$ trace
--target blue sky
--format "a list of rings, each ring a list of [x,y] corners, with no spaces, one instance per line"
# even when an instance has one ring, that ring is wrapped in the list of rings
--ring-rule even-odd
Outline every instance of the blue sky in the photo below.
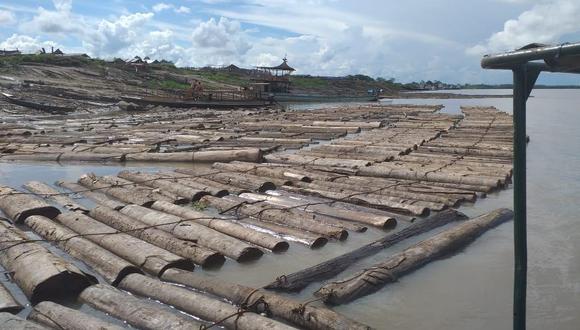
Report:
[[[513,49],[531,42],[557,43],[580,40],[580,0],[417,0],[395,1],[360,0],[352,1],[328,0],[196,0],[164,1],[102,0],[98,1],[64,0],[3,0],[0,4],[0,48],[18,48],[32,53],[40,48],[58,47],[67,52],[82,52],[100,58],[148,56],[154,59],[169,59],[182,66],[226,65],[232,63],[246,67],[277,64],[285,54],[300,74],[325,75],[366,74],[376,77],[395,78],[399,81],[436,80],[465,83],[502,83],[511,81],[510,73],[483,71],[478,65],[483,54]],[[580,84],[579,76],[545,75],[540,82]]]

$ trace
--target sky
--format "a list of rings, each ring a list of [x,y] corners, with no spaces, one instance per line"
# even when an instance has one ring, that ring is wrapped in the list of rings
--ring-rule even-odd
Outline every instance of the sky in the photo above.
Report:
[[[58,47],[66,53],[83,53],[104,59],[142,57],[170,60],[180,66],[214,66],[234,64],[240,66],[277,65],[285,55],[289,64],[297,69],[297,74],[324,75],[332,76],[354,74],[364,74],[374,77],[393,78],[401,82],[437,80],[453,83],[508,83],[512,80],[509,72],[482,70],[480,66],[481,55],[515,49],[532,42],[557,43],[580,41],[580,0],[300,0],[184,0],[178,1],[134,0],[0,0],[0,49],[19,49],[26,52],[35,52],[42,48]],[[539,82],[550,84],[580,84],[580,76],[551,74],[542,76]]]

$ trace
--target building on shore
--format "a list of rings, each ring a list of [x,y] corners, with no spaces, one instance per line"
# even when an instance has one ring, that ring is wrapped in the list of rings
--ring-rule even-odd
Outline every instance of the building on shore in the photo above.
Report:
[[[252,79],[258,84],[264,88],[263,92],[276,93],[288,93],[290,89],[290,82],[289,77],[291,73],[295,71],[295,69],[289,66],[287,62],[287,58],[285,56],[283,59],[283,63],[277,66],[267,67],[269,66],[260,66],[256,67],[257,71],[256,76]]]

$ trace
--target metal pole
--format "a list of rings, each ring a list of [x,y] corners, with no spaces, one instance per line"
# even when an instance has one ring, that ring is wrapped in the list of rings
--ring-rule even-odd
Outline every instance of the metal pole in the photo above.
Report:
[[[526,201],[526,105],[529,89],[533,86],[528,86],[528,67],[524,64],[513,69],[514,86],[513,87],[513,115],[514,137],[513,145],[514,155],[513,183],[514,193],[514,251],[515,255],[514,282],[513,330],[524,330],[526,327],[526,296],[527,274]]]

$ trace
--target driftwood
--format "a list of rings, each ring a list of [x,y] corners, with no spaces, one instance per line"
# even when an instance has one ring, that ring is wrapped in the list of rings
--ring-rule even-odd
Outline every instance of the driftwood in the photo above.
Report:
[[[14,315],[4,312],[0,312],[0,329],[21,330],[48,330],[48,328],[26,320]]]
[[[316,307],[266,291],[227,282],[210,277],[199,275],[194,273],[175,270],[169,270],[162,275],[162,280],[180,284],[227,299],[237,305],[245,304],[248,306],[261,305],[255,303],[259,300],[263,300],[268,305],[269,311],[273,316],[303,328],[317,330],[352,330],[363,329],[367,330],[371,327],[349,319],[329,309],[322,307]]]
[[[153,204],[151,208],[172,214],[182,219],[199,219],[197,220],[191,220],[220,232],[239,239],[249,242],[258,246],[266,248],[274,252],[281,252],[289,249],[289,244],[283,240],[271,235],[255,231],[242,226],[233,222],[231,218],[223,217],[217,217],[209,218],[206,214],[194,210],[190,208],[183,207],[160,201]]]
[[[41,182],[35,181],[29,181],[23,186],[28,190],[42,198],[48,199],[52,200],[58,204],[71,211],[75,211],[88,212],[87,208],[77,203],[67,196],[45,184]]]
[[[464,247],[473,241],[484,232],[512,218],[514,213],[508,209],[499,209],[481,216],[471,219],[412,246],[365,270],[347,279],[327,284],[318,290],[315,295],[323,298],[325,302],[333,304],[343,304],[377,291],[385,285],[430,262],[447,255]]]
[[[20,192],[8,187],[0,185],[0,208],[10,219],[16,223],[22,223],[28,216],[35,215],[42,215],[51,218],[53,218],[62,212],[57,208],[49,204],[43,200],[30,194]]]
[[[238,213],[247,216],[255,217],[261,221],[268,222],[273,222],[279,224],[293,227],[342,240],[348,238],[348,232],[339,228],[321,224],[308,218],[297,218],[290,212],[281,208],[271,207],[272,208],[254,206],[245,202],[240,202],[232,200],[226,200],[227,195],[223,198],[218,198],[210,196],[205,196],[201,201],[216,208],[222,212],[230,210],[234,213]]]
[[[120,330],[125,328],[105,321],[93,316],[84,313],[78,310],[73,309],[51,302],[46,301],[40,303],[35,306],[29,315],[28,319],[51,328],[53,329],[70,330],[83,330],[88,329],[111,330]]]
[[[362,259],[375,254],[386,248],[391,246],[406,239],[429,231],[452,222],[468,218],[461,213],[450,209],[441,212],[419,222],[414,223],[400,231],[390,234],[378,240],[352,251],[299,271],[286,275],[281,276],[273,282],[263,288],[274,290],[285,291],[300,291],[311,283],[328,279],[333,277],[339,274],[355,263]]]
[[[6,312],[10,313],[15,314],[19,313],[24,307],[15,299],[7,288],[0,282],[0,313]]]
[[[225,320],[221,325],[227,328],[244,330],[263,329],[274,329],[285,330],[294,328],[252,312],[240,314],[239,316],[228,317],[238,312],[238,308],[224,301],[181,287],[164,282],[138,274],[134,274],[126,277],[120,284],[120,288],[137,295],[151,298],[173,306],[183,311],[205,320],[215,322]]]
[[[194,266],[191,260],[178,256],[168,251],[124,233],[120,233],[115,229],[108,226],[83,214],[69,212],[59,215],[56,220],[75,232],[84,235],[85,238],[110,251],[133,264],[137,265],[146,272],[155,276],[159,275],[169,268],[179,268],[187,270],[193,270]]]
[[[263,252],[259,249],[235,238],[224,234],[198,223],[199,220],[185,221],[181,218],[174,215],[164,213],[154,210],[148,210],[147,214],[144,209],[131,206],[127,206],[122,213],[137,217],[146,224],[155,226],[160,230],[166,231],[179,239],[193,241],[202,246],[216,251],[237,261],[246,261],[255,259],[262,256]],[[160,202],[154,202],[155,208],[159,210],[159,206],[164,204]],[[214,217],[205,215],[206,219],[210,220]]]
[[[33,304],[46,300],[52,300],[75,296],[86,287],[96,280],[83,273],[80,269],[48,251],[47,249],[38,244],[30,242],[23,232],[4,221],[0,221],[0,258],[0,262],[5,269],[13,273],[14,280]]]
[[[25,219],[25,224],[33,230],[37,234],[47,240],[54,242],[60,248],[69,254],[85,263],[112,285],[116,286],[120,280],[130,273],[141,273],[140,269],[132,264],[103,248],[85,238],[77,236],[78,234],[63,226],[43,216],[32,216]]]
[[[86,303],[95,308],[122,320],[139,329],[149,329],[154,330],[159,329],[168,330],[181,329],[186,330],[199,329],[202,324],[192,318],[177,312],[162,308],[159,304],[132,296],[111,286],[101,284],[97,284],[87,288],[81,293],[79,297],[82,302]]]
[[[111,198],[105,194],[97,191],[91,191],[84,187],[78,184],[73,182],[57,181],[56,183],[57,185],[72,191],[72,192],[79,193],[84,196],[99,204],[104,205],[113,209],[118,209],[122,208],[125,204],[117,200]]]

